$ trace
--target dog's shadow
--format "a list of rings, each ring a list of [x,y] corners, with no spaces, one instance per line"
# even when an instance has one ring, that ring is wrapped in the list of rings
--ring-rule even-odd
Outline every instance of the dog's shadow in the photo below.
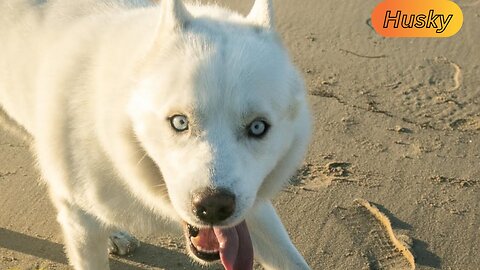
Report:
[[[110,263],[111,269],[122,270],[135,270],[150,269],[153,267],[163,269],[184,269],[205,270],[205,268],[198,265],[193,264],[188,256],[182,253],[146,243],[142,243],[140,247],[132,255],[125,257],[110,257]],[[0,228],[0,248],[4,248],[12,251],[19,252],[53,262],[66,265],[68,262],[64,252],[63,245],[10,230],[4,228]],[[222,268],[214,267],[210,269],[220,269]]]

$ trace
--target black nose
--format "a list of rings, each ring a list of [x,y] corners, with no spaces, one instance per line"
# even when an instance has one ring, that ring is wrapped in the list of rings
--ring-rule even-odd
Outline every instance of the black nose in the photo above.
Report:
[[[194,214],[201,220],[207,223],[212,224],[216,224],[230,217],[233,213],[235,209],[235,195],[227,190],[223,189],[204,189],[193,194],[192,201],[192,205]]]

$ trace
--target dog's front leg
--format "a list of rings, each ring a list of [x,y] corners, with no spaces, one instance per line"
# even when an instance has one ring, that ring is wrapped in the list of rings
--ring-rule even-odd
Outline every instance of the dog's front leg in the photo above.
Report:
[[[71,264],[75,270],[109,270],[108,251],[108,233],[95,218],[85,212],[76,206],[65,202],[55,203],[58,210],[58,220],[62,228],[67,255]]]
[[[265,269],[272,270],[301,270],[310,269],[302,256],[297,250],[291,241],[286,231],[270,201],[257,203],[247,218],[247,224],[251,235],[254,248],[255,258]]]

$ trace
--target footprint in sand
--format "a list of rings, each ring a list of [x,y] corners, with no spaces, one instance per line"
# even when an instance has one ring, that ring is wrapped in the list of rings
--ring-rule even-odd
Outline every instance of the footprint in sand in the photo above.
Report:
[[[480,92],[467,89],[463,86],[463,72],[461,67],[452,61],[443,57],[438,58],[425,60],[423,64],[411,68],[402,79],[402,84],[392,90],[395,96],[391,109],[391,113],[413,123],[426,127],[443,130],[452,130],[473,131],[480,130],[480,106],[476,105],[480,100]]]
[[[362,251],[367,260],[368,270],[411,270],[415,269],[415,264],[414,257],[404,241],[400,241],[393,231],[389,219],[374,206],[367,201],[362,199],[356,199],[352,207],[346,208],[336,207],[333,213],[340,221],[343,225],[347,226],[353,237],[354,242]]]
[[[334,182],[347,182],[356,183],[360,181],[350,178],[351,174],[351,168],[352,164],[345,162],[341,162],[333,161],[335,162],[330,162],[322,166],[318,164],[306,163],[300,168],[295,176],[291,180],[293,185],[301,186],[301,189],[306,190],[315,190],[325,188],[329,186]]]

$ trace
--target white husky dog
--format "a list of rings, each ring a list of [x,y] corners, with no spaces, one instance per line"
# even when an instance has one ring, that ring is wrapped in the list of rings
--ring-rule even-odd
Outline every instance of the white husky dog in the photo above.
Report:
[[[112,230],[153,231],[183,228],[190,256],[203,263],[220,260],[225,268],[239,270],[252,269],[253,257],[267,269],[310,269],[292,243],[270,201],[294,173],[305,153],[311,130],[311,124],[303,80],[289,58],[275,31],[271,0],[257,0],[247,17],[215,6],[185,5],[179,0],[162,0],[160,4],[137,0],[1,0],[0,5],[0,104],[10,119],[17,123],[31,136],[43,177],[47,183],[64,235],[68,258],[76,270],[108,270],[108,239]]]

